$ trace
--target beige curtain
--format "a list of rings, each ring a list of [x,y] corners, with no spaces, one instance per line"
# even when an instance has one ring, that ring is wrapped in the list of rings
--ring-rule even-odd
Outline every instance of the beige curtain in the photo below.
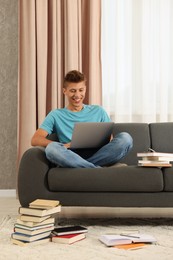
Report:
[[[30,147],[30,141],[32,136],[48,112],[53,109],[63,107],[65,103],[62,92],[63,78],[66,72],[73,69],[77,69],[84,72],[87,77],[87,81],[88,91],[85,103],[96,104],[101,104],[101,71],[100,46],[101,0],[23,0],[19,0],[19,73],[18,96],[18,159],[19,161],[24,151]]]

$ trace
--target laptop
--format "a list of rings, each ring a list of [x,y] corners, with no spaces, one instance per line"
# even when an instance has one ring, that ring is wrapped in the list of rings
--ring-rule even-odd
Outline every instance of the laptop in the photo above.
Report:
[[[95,148],[99,148],[108,143],[110,140],[113,129],[114,122],[81,122],[80,123],[76,123],[74,126],[74,130],[72,136],[71,144],[70,149],[80,149]]]

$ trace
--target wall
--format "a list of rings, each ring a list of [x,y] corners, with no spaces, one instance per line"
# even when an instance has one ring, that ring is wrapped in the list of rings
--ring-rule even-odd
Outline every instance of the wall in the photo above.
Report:
[[[17,93],[18,53],[18,0],[0,0],[0,189],[16,189],[16,175],[17,177],[16,168],[17,144]]]

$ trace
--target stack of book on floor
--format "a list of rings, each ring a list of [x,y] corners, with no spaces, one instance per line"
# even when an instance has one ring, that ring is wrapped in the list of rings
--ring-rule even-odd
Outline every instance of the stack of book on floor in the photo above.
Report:
[[[60,212],[61,210],[61,206],[58,201],[54,200],[45,200],[37,199],[29,204],[29,207],[19,207],[19,212],[20,214],[16,221],[14,225],[14,233],[11,234],[11,242],[18,245],[25,246],[29,244],[34,244],[32,245],[45,243],[51,241],[51,231],[54,230],[55,226],[55,219],[54,215]]]
[[[141,157],[141,159],[137,161],[139,166],[150,167],[172,167],[171,161],[172,163],[173,161],[173,153],[169,153],[153,152],[148,152],[144,153],[137,153],[137,157]]]
[[[61,227],[55,228],[52,232],[52,242],[58,243],[71,244],[75,243],[76,242],[84,239],[85,237],[86,239],[86,234],[88,231],[88,229],[82,226],[70,226],[66,227]]]
[[[99,240],[107,246],[109,247],[113,247],[119,249],[132,250],[142,248],[150,244],[154,244],[157,242],[154,236],[148,234],[132,233],[133,234],[126,233],[122,233],[120,234],[109,234],[101,235],[99,239]]]

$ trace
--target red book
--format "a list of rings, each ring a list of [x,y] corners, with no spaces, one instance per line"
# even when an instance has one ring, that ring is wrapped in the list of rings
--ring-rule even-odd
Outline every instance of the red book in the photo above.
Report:
[[[52,238],[52,242],[59,243],[71,244],[76,242],[85,238],[87,236],[83,233],[79,233],[81,234],[71,234],[65,235],[53,236]]]

